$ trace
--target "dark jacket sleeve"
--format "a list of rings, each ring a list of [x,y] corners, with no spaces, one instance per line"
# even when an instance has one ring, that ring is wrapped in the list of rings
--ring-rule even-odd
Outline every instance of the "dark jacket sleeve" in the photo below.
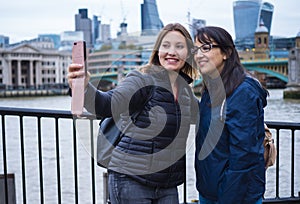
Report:
[[[219,201],[220,204],[231,203],[254,203],[261,195],[251,195],[251,188],[259,188],[259,185],[254,187],[251,183],[259,182],[264,186],[264,169],[261,168],[263,160],[261,158],[263,150],[262,149],[262,143],[264,135],[263,126],[263,110],[262,103],[259,98],[257,93],[246,87],[234,91],[236,92],[233,95],[227,99],[226,118],[226,129],[229,133],[229,150],[230,154],[228,163],[223,180],[221,182],[218,195]]]
[[[141,73],[137,71],[131,71],[121,83],[115,88],[109,91],[105,92],[98,90],[91,84],[89,84],[86,90],[85,95],[85,105],[84,105],[88,112],[95,114],[98,118],[114,116],[117,116],[124,112],[129,111],[129,103],[139,103],[138,99],[144,98],[145,93],[141,91],[144,84],[143,77]],[[135,94],[135,97],[132,96]]]
[[[84,100],[84,106],[86,110],[94,115],[98,118],[106,117],[111,115],[111,95],[113,94],[113,90],[106,92],[101,91],[96,89],[91,83],[89,83],[85,91]]]

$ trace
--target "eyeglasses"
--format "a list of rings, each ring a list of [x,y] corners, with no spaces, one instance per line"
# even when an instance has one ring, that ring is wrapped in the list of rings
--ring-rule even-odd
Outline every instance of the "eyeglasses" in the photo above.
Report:
[[[219,45],[209,44],[203,44],[203,45],[199,47],[197,46],[193,46],[195,47],[191,48],[191,53],[194,55],[198,53],[198,50],[202,51],[200,52],[202,53],[206,53],[208,52],[213,48],[221,47]]]

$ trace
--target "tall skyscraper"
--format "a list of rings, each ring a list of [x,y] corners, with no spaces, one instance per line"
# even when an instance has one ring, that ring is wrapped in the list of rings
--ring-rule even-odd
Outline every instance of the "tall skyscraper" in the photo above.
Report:
[[[259,26],[260,20],[263,20],[265,24],[269,31],[270,31],[272,20],[272,16],[274,8],[272,4],[265,2],[263,4],[262,0],[237,0],[233,2],[234,23],[236,40],[235,38],[235,42],[238,49],[253,48],[254,46],[254,36],[256,28]]]
[[[93,29],[92,35],[93,35],[93,44],[94,46],[97,40],[100,36],[100,28],[101,22],[102,21],[98,20],[98,16],[94,15],[93,18],[93,22],[92,26],[93,25],[92,29]]]
[[[158,34],[161,29],[164,26],[162,22],[159,17],[156,1],[157,0],[144,0],[144,2],[145,3],[141,4],[141,25],[142,35],[154,35]]]
[[[263,20],[264,24],[267,28],[269,32],[271,31],[272,17],[273,17],[274,7],[273,5],[267,2],[264,2],[261,7],[260,14],[260,20]]]
[[[92,40],[92,23],[91,19],[88,18],[88,10],[86,9],[79,9],[79,13],[75,15],[75,31],[82,31],[84,34],[84,40],[86,41],[86,45],[88,48],[92,48],[93,47]]]
[[[111,29],[110,24],[101,24],[100,29],[100,38],[102,42],[106,43],[110,41],[111,39]]]

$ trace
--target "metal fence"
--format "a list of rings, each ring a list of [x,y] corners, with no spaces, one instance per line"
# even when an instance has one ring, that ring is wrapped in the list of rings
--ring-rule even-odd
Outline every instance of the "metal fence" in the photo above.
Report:
[[[0,203],[99,203],[100,200],[106,203],[107,195],[105,170],[98,167],[94,159],[95,143],[95,131],[98,127],[98,121],[89,115],[85,115],[83,119],[79,118],[73,118],[72,114],[68,111],[0,107],[1,134],[0,161]],[[272,130],[278,152],[276,165],[267,170],[267,177],[271,182],[267,183],[267,187],[272,189],[264,199],[263,203],[300,203],[300,171],[295,170],[300,168],[300,151],[298,151],[300,144],[300,123],[274,122],[266,122],[270,129]],[[183,203],[190,203],[193,201],[188,197],[189,190],[189,186],[184,185],[180,196]],[[80,128],[87,132],[83,134]],[[81,153],[84,148],[85,153]],[[88,156],[83,157],[84,154]]]

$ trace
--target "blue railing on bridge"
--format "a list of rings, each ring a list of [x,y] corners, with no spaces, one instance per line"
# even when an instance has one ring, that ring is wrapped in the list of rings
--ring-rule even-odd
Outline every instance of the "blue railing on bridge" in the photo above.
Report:
[[[251,71],[256,71],[260,73],[264,73],[270,76],[272,76],[281,80],[287,83],[288,81],[288,76],[287,76],[282,73],[278,72],[266,68],[264,67],[269,65],[274,66],[286,66],[288,63],[288,59],[279,59],[277,60],[271,59],[269,60],[256,60],[242,61],[243,66],[248,70]],[[116,71],[114,72],[105,72],[91,75],[91,82],[98,82],[102,80],[114,83],[114,84],[118,84],[118,78],[117,80],[118,72]],[[202,82],[202,77],[201,77],[195,81],[193,85],[194,87],[199,86]],[[128,73],[128,69],[122,74],[126,75]]]
[[[0,161],[0,203],[37,203],[97,203],[101,200],[106,204],[106,191],[105,170],[97,166],[93,156],[95,151],[94,146],[94,134],[98,127],[98,121],[89,115],[85,115],[85,118],[74,118],[69,111],[14,108],[4,107],[0,107],[1,134]],[[299,169],[300,163],[300,155],[299,151],[300,139],[300,123],[276,122],[266,122],[272,131],[275,139],[278,152],[276,165],[267,170],[267,193],[268,189],[272,189],[264,199],[263,203],[300,203],[300,173]],[[190,196],[189,187],[184,186],[180,192],[181,202],[186,203],[191,203],[193,199],[197,199],[194,195]]]

